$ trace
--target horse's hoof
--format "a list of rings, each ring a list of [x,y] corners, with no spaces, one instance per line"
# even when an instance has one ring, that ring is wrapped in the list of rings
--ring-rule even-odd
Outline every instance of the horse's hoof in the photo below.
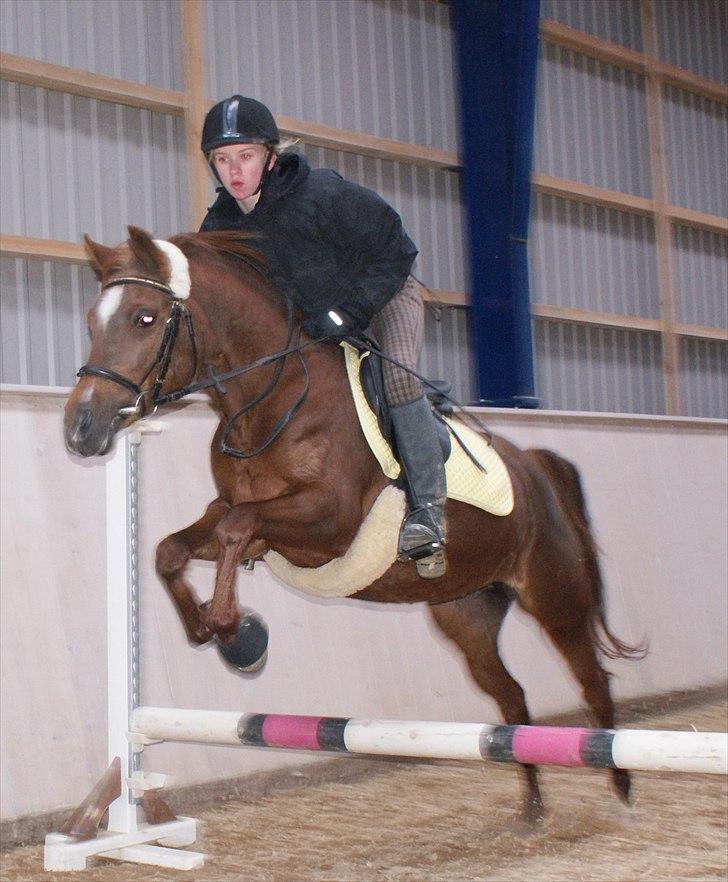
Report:
[[[223,642],[216,637],[218,651],[227,663],[238,670],[248,673],[258,672],[265,664],[267,659],[268,631],[267,625],[257,613],[249,609],[243,609],[236,634],[230,642]]]

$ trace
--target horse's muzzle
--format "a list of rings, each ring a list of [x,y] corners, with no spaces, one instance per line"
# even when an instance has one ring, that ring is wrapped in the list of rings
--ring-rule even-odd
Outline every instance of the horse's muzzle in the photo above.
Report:
[[[72,453],[84,457],[99,456],[105,454],[111,447],[113,441],[116,419],[109,422],[95,418],[91,408],[79,407],[73,412],[66,414],[66,420],[64,430],[66,447]]]

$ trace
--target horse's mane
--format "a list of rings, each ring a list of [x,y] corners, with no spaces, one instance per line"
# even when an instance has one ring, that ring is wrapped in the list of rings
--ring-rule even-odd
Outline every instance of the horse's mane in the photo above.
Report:
[[[182,234],[171,237],[169,241],[176,245],[186,254],[197,249],[219,255],[229,255],[243,262],[265,278],[270,279],[267,263],[262,253],[249,243],[260,239],[253,233],[226,230],[226,231],[203,232]]]

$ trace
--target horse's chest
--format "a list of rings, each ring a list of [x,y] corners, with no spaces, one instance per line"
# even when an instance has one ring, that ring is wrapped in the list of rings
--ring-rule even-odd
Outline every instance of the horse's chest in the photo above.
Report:
[[[273,498],[285,493],[287,485],[284,481],[269,473],[264,473],[248,466],[244,463],[240,463],[236,468],[227,470],[218,482],[218,488],[222,497],[231,505],[235,505]]]

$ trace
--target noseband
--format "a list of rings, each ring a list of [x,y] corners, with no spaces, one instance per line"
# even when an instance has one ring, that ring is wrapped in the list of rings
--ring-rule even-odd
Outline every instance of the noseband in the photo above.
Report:
[[[76,376],[92,375],[111,381],[133,393],[136,397],[134,404],[119,409],[118,415],[123,417],[138,416],[142,414],[142,400],[147,393],[155,410],[162,399],[160,393],[169,368],[174,347],[177,340],[181,320],[184,319],[191,345],[193,361],[192,378],[197,374],[197,349],[191,314],[186,306],[169,286],[156,280],[138,277],[125,277],[109,281],[101,287],[101,291],[119,285],[132,284],[159,290],[172,300],[172,305],[166,321],[163,337],[155,357],[141,380],[137,383],[110,369],[88,364],[82,366]],[[158,365],[156,378],[150,390],[145,390],[141,387]]]

